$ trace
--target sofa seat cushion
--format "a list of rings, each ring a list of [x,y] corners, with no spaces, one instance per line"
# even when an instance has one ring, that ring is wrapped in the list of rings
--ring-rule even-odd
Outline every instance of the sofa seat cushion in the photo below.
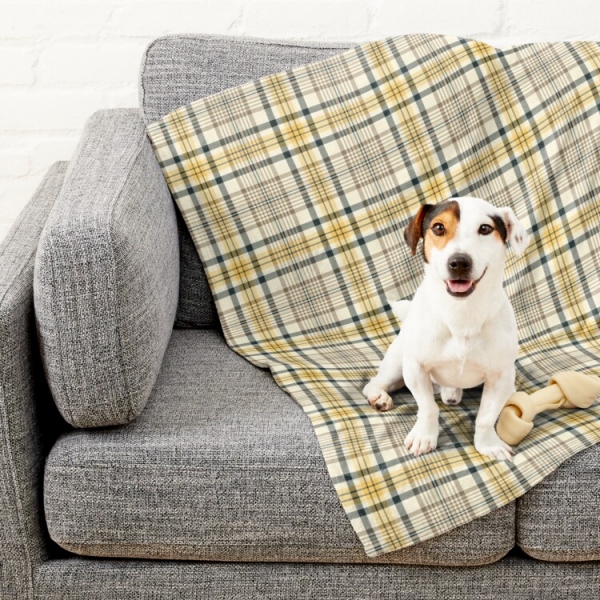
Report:
[[[517,544],[530,556],[542,560],[563,562],[600,560],[600,445],[596,445],[573,456],[526,494],[517,500]]]
[[[368,560],[335,493],[311,425],[301,408],[277,386],[268,371],[257,368],[228,348],[220,332],[212,330],[174,330],[153,394],[139,418],[126,426],[68,432],[57,441],[48,458],[45,471],[44,499],[47,524],[51,538],[68,551],[92,556],[239,561],[365,562],[443,565],[475,565],[497,561],[514,546],[514,502],[431,541]]]

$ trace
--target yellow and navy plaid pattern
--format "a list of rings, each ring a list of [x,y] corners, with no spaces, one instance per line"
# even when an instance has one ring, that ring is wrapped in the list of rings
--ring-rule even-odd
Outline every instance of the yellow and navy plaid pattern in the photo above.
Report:
[[[402,231],[421,203],[435,203],[453,196],[479,196],[498,206],[511,205],[533,238],[523,258],[508,257],[505,286],[514,306],[520,333],[517,388],[528,391],[545,384],[549,375],[565,369],[600,374],[599,310],[600,296],[600,46],[595,43],[548,43],[497,49],[476,41],[436,35],[409,35],[361,45],[329,59],[276,74],[208,97],[174,111],[148,128],[161,167],[202,258],[228,345],[255,365],[269,368],[278,384],[300,404],[311,420],[339,498],[370,557],[429,539],[485,514],[520,496],[570,456],[600,440],[600,409],[559,411],[541,416],[510,464],[479,456],[472,444],[480,389],[470,393],[459,408],[441,407],[441,431],[438,450],[415,459],[402,444],[416,417],[417,406],[406,391],[396,393],[396,408],[382,415],[369,407],[360,390],[374,372],[399,327],[385,298],[411,298],[422,277],[421,257],[411,258]]]

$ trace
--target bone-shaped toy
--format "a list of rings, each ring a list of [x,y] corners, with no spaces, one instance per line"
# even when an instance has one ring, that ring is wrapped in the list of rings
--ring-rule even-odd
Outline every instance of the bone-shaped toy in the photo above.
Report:
[[[512,395],[500,414],[496,429],[499,436],[504,442],[510,445],[517,445],[526,437],[533,428],[533,420],[536,415],[546,410],[561,408],[589,408],[600,395],[600,378],[577,372],[560,372],[549,379],[548,386],[530,394],[522,392],[517,392]]]

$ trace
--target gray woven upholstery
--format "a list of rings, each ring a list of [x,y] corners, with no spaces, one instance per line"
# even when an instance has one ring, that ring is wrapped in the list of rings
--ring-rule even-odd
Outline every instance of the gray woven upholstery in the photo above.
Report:
[[[179,256],[175,208],[145,131],[145,127],[138,110],[109,110],[96,113],[87,123],[80,143],[67,172],[63,189],[50,214],[40,240],[34,275],[34,295],[44,367],[56,404],[66,420],[76,427],[95,427],[128,422],[140,413],[154,384],[173,325],[178,296]]]
[[[47,557],[44,537],[42,530],[40,501],[45,444],[53,441],[52,401],[44,384],[39,363],[33,312],[33,281],[34,259],[39,237],[47,217],[61,188],[67,163],[57,163],[51,167],[29,203],[17,219],[0,246],[0,598],[33,598],[32,568]]]
[[[179,299],[175,325],[179,328],[220,328],[219,320],[208,282],[199,256],[188,230],[178,209],[176,209],[180,252],[180,274]]]
[[[147,124],[154,122],[173,110],[197,99],[246,82],[255,79],[300,65],[320,60],[349,48],[351,44],[342,43],[294,42],[249,38],[203,35],[174,35],[156,38],[147,48],[143,57],[140,78],[140,105]]]
[[[549,561],[581,561],[600,560],[600,444],[574,455],[525,495],[517,500],[517,543],[531,557]]]
[[[179,107],[200,98],[263,76],[322,59],[344,51],[350,45],[326,43],[321,44],[289,42],[244,38],[191,35],[179,35],[159,38],[150,44],[144,55],[140,78],[140,103],[146,123],[151,123]],[[216,327],[219,323],[201,262],[185,225],[180,221],[181,271],[180,298],[176,321],[178,327]]]
[[[93,431],[75,431],[60,438],[48,458],[45,474],[44,501],[50,537],[69,551],[93,556],[248,561],[367,562],[367,558],[337,498],[309,420],[298,405],[276,385],[268,371],[258,369],[228,348],[219,331],[175,330],[156,387],[146,408],[136,421],[125,427]],[[419,545],[369,560],[373,562],[463,565],[481,564],[498,560],[514,546],[514,503],[449,533]]]
[[[491,565],[471,568],[457,568],[381,565],[343,565],[321,564],[218,563],[91,560],[76,559],[47,562],[38,572],[38,599],[43,600],[104,600],[177,598],[193,600],[460,600],[597,600],[600,587],[600,563],[575,564],[552,564],[511,557]]]

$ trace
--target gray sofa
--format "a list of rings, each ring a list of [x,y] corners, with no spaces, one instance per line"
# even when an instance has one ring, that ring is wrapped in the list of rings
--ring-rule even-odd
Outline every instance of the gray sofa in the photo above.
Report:
[[[146,124],[195,99],[258,77],[342,52],[345,46],[194,36],[158,38],[145,52],[140,77],[140,109],[102,111],[90,118],[72,162],[54,164],[0,247],[0,594],[2,598],[82,599],[145,598],[269,599],[440,598],[590,598],[600,598],[600,446],[574,456],[522,498],[486,516],[422,544],[372,559],[366,557],[335,494],[308,418],[266,371],[255,367],[227,348],[199,258],[175,208],[143,130]]]

